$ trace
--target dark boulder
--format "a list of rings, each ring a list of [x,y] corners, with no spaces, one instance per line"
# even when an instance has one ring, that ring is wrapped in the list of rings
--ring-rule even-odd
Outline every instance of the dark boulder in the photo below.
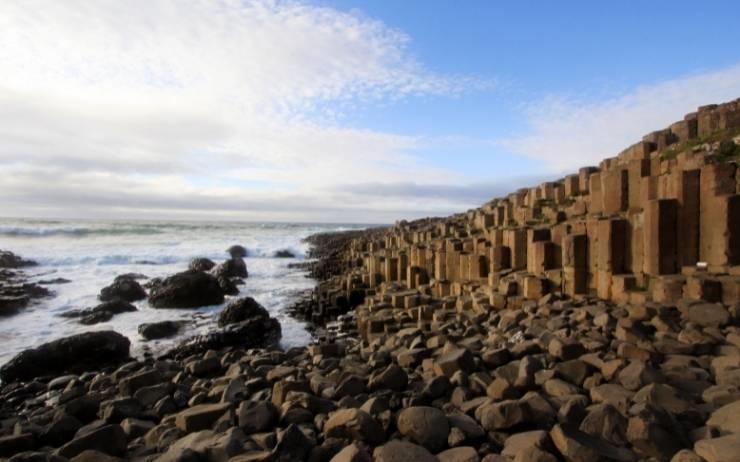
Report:
[[[134,278],[129,275],[125,275],[122,277],[120,276],[116,278],[112,284],[102,289],[99,295],[99,299],[102,301],[123,300],[129,302],[141,300],[146,298],[146,293],[144,289]]]
[[[206,272],[211,270],[216,266],[215,262],[207,258],[201,258],[195,258],[190,261],[188,268],[189,270]]]
[[[218,276],[217,278],[220,286],[225,295],[239,295],[239,289],[235,283],[243,280],[236,278],[230,278],[223,276]]]
[[[274,255],[275,258],[295,258],[295,254],[293,253],[289,250],[285,249],[282,249],[275,252]]]
[[[240,245],[233,245],[227,249],[227,253],[229,253],[232,257],[233,258],[244,258],[247,256],[247,252],[246,248]]]
[[[121,299],[117,299],[102,303],[93,308],[82,310],[72,310],[61,314],[60,316],[70,318],[80,318],[79,323],[86,325],[90,325],[108,321],[115,315],[120,313],[137,311],[135,306]]]
[[[150,305],[155,308],[193,308],[224,303],[224,293],[216,277],[207,273],[189,270],[184,272],[178,273],[163,280],[151,289],[149,300]]]
[[[184,321],[163,321],[159,322],[142,324],[138,326],[138,333],[147,340],[166,338],[176,335],[184,324]]]
[[[39,376],[61,375],[67,373],[79,373],[98,370],[108,366],[114,366],[129,359],[130,340],[122,335],[113,331],[99,331],[79,334],[63,338],[43,344],[38,347],[26,350],[20,353],[0,368],[0,379],[5,383],[29,380]]]
[[[210,273],[217,277],[236,278],[247,278],[248,276],[247,266],[243,259],[239,257],[234,257],[234,258],[227,260],[213,268]]]
[[[231,301],[219,315],[218,325],[222,327],[228,325],[244,321],[254,317],[269,318],[269,314],[265,308],[261,306],[258,302],[251,297],[246,297]]]
[[[251,348],[263,348],[278,342],[281,336],[281,328],[279,322],[268,315],[266,310],[264,314],[253,316],[243,321],[230,324],[206,334],[192,337],[186,340],[176,347],[165,354],[164,358],[173,358],[180,359],[195,354],[199,354],[209,350],[218,350],[230,347]]]
[[[12,268],[12,269],[25,267],[38,265],[35,261],[27,260],[20,257],[9,251],[0,250],[0,268]]]

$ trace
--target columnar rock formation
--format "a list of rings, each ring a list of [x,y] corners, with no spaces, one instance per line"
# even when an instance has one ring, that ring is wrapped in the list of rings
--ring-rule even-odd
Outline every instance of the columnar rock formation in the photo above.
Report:
[[[479,311],[520,307],[525,299],[538,299],[553,292],[575,297],[593,295],[618,303],[673,303],[683,298],[735,304],[740,301],[740,182],[737,165],[740,152],[740,99],[726,104],[705,106],[667,128],[647,135],[640,141],[596,167],[586,167],[562,179],[519,190],[473,210],[446,218],[434,218],[400,223],[384,233],[353,241],[348,257],[353,270],[339,284],[346,295],[361,290],[372,296],[360,311],[360,327],[365,337],[384,331],[384,325],[371,315],[387,308],[414,310],[414,321],[430,323],[437,307]]]

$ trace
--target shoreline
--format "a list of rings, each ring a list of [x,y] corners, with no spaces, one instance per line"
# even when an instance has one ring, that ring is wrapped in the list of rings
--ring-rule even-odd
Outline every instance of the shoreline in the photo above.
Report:
[[[262,306],[247,297],[235,300],[219,316],[219,335],[201,340],[169,358],[130,359],[127,340],[112,332],[84,338],[69,338],[18,356],[12,367],[0,368],[0,438],[0,456],[13,460],[100,460],[242,462],[310,461],[315,462],[559,462],[736,462],[740,439],[740,100],[704,108],[665,129],[651,133],[616,156],[557,181],[526,188],[451,217],[398,222],[394,227],[314,237],[319,259],[309,267],[319,284],[296,310],[317,325],[326,325],[313,345],[282,350],[275,345],[280,326]],[[232,290],[233,278],[247,278],[243,249],[231,248],[231,260],[171,276],[150,286],[148,296],[155,307],[192,306]],[[120,284],[136,288],[126,277]]]

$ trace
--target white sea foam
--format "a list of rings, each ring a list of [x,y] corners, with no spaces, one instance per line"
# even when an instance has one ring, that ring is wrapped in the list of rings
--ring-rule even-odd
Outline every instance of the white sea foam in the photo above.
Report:
[[[303,345],[311,340],[303,322],[290,318],[284,311],[301,291],[312,287],[313,283],[302,271],[288,268],[289,263],[304,259],[309,247],[301,239],[316,232],[361,228],[349,225],[216,223],[168,222],[108,222],[44,220],[15,220],[1,219],[0,224],[0,247],[39,262],[39,266],[28,269],[34,280],[62,277],[72,282],[48,287],[56,293],[53,297],[39,301],[15,316],[0,319],[1,365],[22,350],[57,338],[85,331],[112,329],[130,337],[134,354],[140,354],[146,349],[161,351],[188,336],[205,331],[213,327],[222,305],[191,310],[167,310],[151,308],[146,301],[136,302],[138,311],[116,315],[109,322],[91,326],[83,326],[70,319],[58,317],[65,311],[95,306],[98,302],[96,294],[119,274],[134,272],[153,277],[163,277],[185,269],[193,257],[208,257],[218,262],[228,257],[224,250],[234,243],[244,245],[248,250],[247,263],[250,276],[240,288],[241,295],[252,296],[280,320],[283,331],[283,343],[286,347]],[[137,332],[138,324],[173,319],[191,320],[190,327],[179,337],[156,342],[143,342]],[[278,250],[288,250],[295,258],[273,258]]]

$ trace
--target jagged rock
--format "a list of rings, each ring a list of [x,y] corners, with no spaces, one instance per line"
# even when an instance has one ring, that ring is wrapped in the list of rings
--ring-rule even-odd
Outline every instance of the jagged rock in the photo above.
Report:
[[[626,435],[628,420],[623,416],[612,406],[606,403],[602,403],[594,406],[589,409],[587,414],[581,423],[579,429],[584,432],[592,436],[601,438],[617,446],[624,446],[627,442]]]
[[[396,440],[392,440],[384,445],[376,448],[373,453],[373,458],[374,462],[407,462],[411,461],[424,462],[438,462],[438,459],[434,456],[425,448],[411,443]]]
[[[740,453],[740,434],[736,433],[717,438],[701,440],[695,443],[694,448],[697,455],[707,462],[732,462],[737,461]]]
[[[332,458],[329,462],[372,462],[372,458],[368,452],[364,449],[360,447],[353,443],[345,447]]]
[[[702,326],[720,327],[726,325],[730,320],[730,315],[727,309],[722,304],[716,303],[703,303],[689,306],[687,316],[688,320]]]
[[[216,404],[202,404],[191,407],[177,414],[175,421],[177,428],[186,433],[189,433],[202,430],[210,429],[214,422],[215,422],[227,413],[231,411],[231,403],[218,403]]]
[[[16,255],[12,252],[8,251],[0,250],[0,268],[6,268],[13,269],[34,266],[38,264],[33,261],[24,259]]]
[[[434,363],[434,369],[436,374],[452,377],[457,371],[472,372],[474,368],[474,360],[472,354],[467,349],[459,348],[447,352],[438,357]]]
[[[524,449],[532,447],[542,449],[548,447],[550,440],[548,433],[542,430],[534,430],[536,431],[531,431],[514,434],[506,438],[501,455],[513,458]]]
[[[267,431],[273,428],[277,422],[279,417],[278,411],[272,403],[268,401],[243,401],[238,408],[237,412],[239,427],[247,434],[257,433]]]
[[[359,409],[343,409],[335,412],[330,416],[324,427],[324,434],[329,438],[333,437],[365,442],[372,445],[376,445],[385,441],[385,434],[380,424],[369,414]]]
[[[58,449],[56,452],[59,456],[70,458],[74,457],[86,450],[95,450],[108,455],[117,456],[121,456],[125,455],[127,447],[126,435],[120,425],[115,424],[100,427],[76,438]]]
[[[380,372],[375,372],[369,377],[368,388],[371,390],[387,389],[397,391],[401,391],[407,386],[408,380],[408,376],[403,369],[394,364],[392,364]]]
[[[285,249],[281,249],[281,250],[276,251],[273,256],[276,258],[295,258],[295,255],[289,250]]]
[[[32,434],[24,433],[26,434],[12,435],[0,437],[0,457],[9,457],[20,452],[32,450],[35,446],[35,440]]]
[[[130,341],[125,337],[113,331],[99,331],[79,334],[45,343],[35,348],[26,350],[20,353],[0,368],[0,378],[4,383],[8,383],[19,380],[27,380],[46,375],[59,375],[70,372],[79,373],[86,371],[98,370],[105,367],[119,364],[129,358]]]
[[[152,340],[171,337],[177,335],[182,327],[185,325],[185,321],[159,321],[161,322],[148,323],[142,324],[138,326],[138,333],[147,340]]]
[[[227,325],[241,322],[257,316],[261,318],[269,317],[267,310],[251,297],[245,297],[233,300],[221,311],[218,321],[218,325],[222,327]]]
[[[232,257],[232,258],[221,263],[212,269],[210,273],[217,277],[234,278],[247,278],[248,276],[247,266],[243,259],[239,257]]]
[[[445,450],[436,455],[437,459],[441,462],[479,462],[480,459],[474,447],[458,447]]]
[[[62,317],[75,318],[79,318],[79,323],[86,325],[90,325],[108,321],[115,315],[127,312],[132,312],[137,311],[136,307],[127,301],[120,299],[115,299],[111,301],[107,301],[96,306],[85,310],[71,310],[61,314]]]
[[[152,288],[149,297],[149,304],[155,308],[193,308],[224,303],[224,294],[217,278],[207,273],[195,271],[185,271],[166,278]]]
[[[507,400],[486,405],[479,409],[480,415],[480,423],[485,430],[492,431],[497,431],[511,428],[529,422],[530,418],[530,409],[525,403],[515,400]]]
[[[400,433],[433,452],[437,452],[446,446],[449,432],[449,424],[447,418],[443,412],[436,408],[424,406],[408,407],[400,412],[397,419],[397,426]]]
[[[144,289],[134,278],[127,275],[122,276],[118,276],[111,285],[104,287],[100,292],[99,299],[104,302],[108,301],[121,300],[128,302],[132,302],[145,299],[147,295]]]
[[[623,462],[631,462],[637,460],[629,450],[613,446],[606,442],[586,434],[573,427],[561,425],[556,425],[550,432],[550,436],[552,441],[564,459],[570,462],[616,461]]]
[[[228,248],[226,252],[229,253],[232,258],[243,258],[247,257],[247,249],[244,247],[240,245],[232,245],[232,246]]]
[[[713,412],[707,421],[707,425],[709,426],[718,428],[722,433],[740,433],[740,400],[721,407]]]
[[[199,257],[200,258],[195,258],[191,260],[188,266],[188,270],[197,271],[208,272],[216,266],[215,262],[207,258]]]

